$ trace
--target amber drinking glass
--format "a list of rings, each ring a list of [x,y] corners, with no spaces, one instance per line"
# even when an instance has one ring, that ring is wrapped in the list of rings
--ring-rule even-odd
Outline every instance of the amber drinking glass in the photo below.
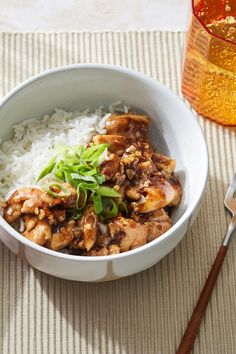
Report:
[[[236,0],[192,0],[192,16],[190,28],[188,33],[182,84],[182,92],[199,114],[225,125],[236,125]]]

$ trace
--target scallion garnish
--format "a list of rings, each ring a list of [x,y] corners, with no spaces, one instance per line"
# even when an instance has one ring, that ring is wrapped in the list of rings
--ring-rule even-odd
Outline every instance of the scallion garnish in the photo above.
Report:
[[[120,199],[117,204],[118,205],[118,209],[126,215],[124,216],[128,216],[129,212],[128,211],[127,205]]]
[[[64,198],[70,196],[70,192],[67,188],[62,185],[58,183],[51,183],[47,185],[42,186],[44,187],[43,188],[47,193],[55,198]]]
[[[50,173],[51,173],[54,168],[56,164],[56,156],[52,157],[48,164],[41,172],[38,177],[36,181],[37,182]]]
[[[101,216],[102,220],[105,220],[113,218],[118,215],[118,207],[114,200],[110,198],[104,198],[102,199],[103,211]]]
[[[107,197],[119,198],[120,196],[121,195],[112,188],[105,186],[99,186],[97,192],[99,194],[102,196]]]
[[[103,211],[103,207],[101,195],[97,194],[93,194],[92,197],[93,202],[94,206],[94,209],[97,215],[100,215]]]
[[[87,199],[87,190],[82,183],[77,186],[77,191],[76,208],[79,210],[81,210],[85,207]]]
[[[102,185],[105,181],[105,176],[100,172],[99,167],[101,163],[106,155],[108,144],[99,144],[97,145],[91,145],[87,147],[77,145],[73,146],[60,146],[56,148],[57,154],[49,162],[49,163],[41,172],[37,180],[38,182],[49,174],[54,175],[55,179],[60,182],[66,182],[75,188],[77,192],[76,207],[77,212],[72,215],[80,215],[85,206],[88,199],[93,202],[95,213],[105,220],[116,216],[119,210],[124,212],[128,211],[125,203],[121,202],[121,195],[111,187]],[[56,182],[43,187],[47,192],[47,193],[56,198],[60,198],[67,197],[70,192],[62,185]]]

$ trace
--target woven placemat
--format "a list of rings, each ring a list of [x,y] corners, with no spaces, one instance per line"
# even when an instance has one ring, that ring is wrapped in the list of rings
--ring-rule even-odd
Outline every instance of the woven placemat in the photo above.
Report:
[[[44,274],[25,265],[2,244],[0,244],[0,290],[1,294],[0,315],[0,353],[7,354],[62,354],[66,353],[99,354],[174,354],[226,229],[227,222],[223,204],[224,194],[236,168],[236,160],[234,156],[236,149],[235,130],[222,127],[204,119],[199,118],[207,139],[210,157],[210,173],[207,191],[199,216],[191,230],[177,248],[158,264],[145,272],[128,278],[108,283],[89,284],[62,280]],[[141,71],[159,80],[180,95],[182,47],[185,33],[152,32],[54,33],[0,34],[0,96],[4,95],[18,83],[35,74],[48,68],[65,64],[90,62],[118,64]],[[194,354],[236,354],[236,303],[235,299],[236,281],[236,244],[234,240],[229,251],[195,345]]]

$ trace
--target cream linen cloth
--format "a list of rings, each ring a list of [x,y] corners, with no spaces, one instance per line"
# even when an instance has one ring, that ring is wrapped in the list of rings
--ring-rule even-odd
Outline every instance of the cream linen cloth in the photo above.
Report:
[[[208,143],[210,159],[210,172],[208,186],[204,202],[197,220],[190,231],[178,247],[158,264],[145,272],[125,279],[107,283],[82,283],[62,280],[49,276],[31,268],[24,264],[2,244],[0,244],[0,290],[1,294],[0,315],[0,354],[62,354],[66,353],[97,354],[174,354],[225,232],[227,221],[223,205],[223,199],[227,186],[236,170],[236,143],[235,130],[222,127],[200,117],[199,119]],[[108,63],[122,65],[145,73],[159,80],[180,95],[182,50],[184,33],[153,32],[53,33],[26,33],[0,34],[0,96],[4,95],[17,84],[31,76],[52,67],[73,63]],[[195,345],[194,354],[236,354],[236,240],[233,240]]]

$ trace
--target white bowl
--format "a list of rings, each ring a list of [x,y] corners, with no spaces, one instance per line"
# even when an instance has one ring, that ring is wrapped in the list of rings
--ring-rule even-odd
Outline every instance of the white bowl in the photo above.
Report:
[[[206,185],[208,170],[208,154],[205,140],[199,124],[191,112],[181,100],[160,83],[140,73],[119,67],[107,65],[84,65],[71,65],[47,71],[28,80],[14,89],[0,103],[0,139],[5,140],[11,136],[12,125],[32,117],[39,118],[46,113],[51,113],[55,107],[71,111],[76,109],[93,108],[102,104],[107,105],[115,101],[120,100],[132,107],[144,111],[152,117],[150,133],[152,142],[160,151],[176,159],[177,163],[176,170],[181,182],[183,190],[183,196],[181,204],[173,213],[174,224],[172,228],[160,237],[146,245],[134,250],[119,255],[96,257],[86,257],[62,254],[42,247],[28,240],[12,228],[4,219],[0,216],[0,238],[10,250],[25,260],[32,266],[46,273],[62,278],[81,281],[107,281],[131,275],[151,267],[171,251],[181,240],[197,216]]]

